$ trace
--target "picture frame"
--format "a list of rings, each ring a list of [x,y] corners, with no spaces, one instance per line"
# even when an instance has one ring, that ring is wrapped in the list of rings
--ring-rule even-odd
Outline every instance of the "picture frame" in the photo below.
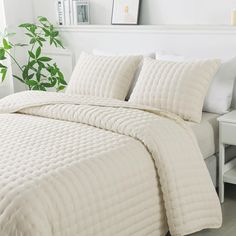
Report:
[[[141,0],[113,0],[112,15],[111,24],[114,25],[137,25],[139,24],[140,10]]]
[[[89,24],[90,22],[89,20],[90,16],[89,1],[87,0],[73,0],[73,23],[74,25]]]

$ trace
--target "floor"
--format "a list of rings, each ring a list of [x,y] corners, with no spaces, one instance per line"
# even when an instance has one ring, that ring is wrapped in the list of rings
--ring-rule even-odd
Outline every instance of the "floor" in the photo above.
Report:
[[[223,205],[222,204],[223,216],[223,225],[221,229],[215,230],[205,230],[201,232],[190,235],[193,236],[236,236],[236,185],[232,185],[228,184],[225,187],[225,201]]]
[[[223,205],[222,204],[223,218],[223,227],[217,230],[204,230],[198,233],[192,234],[188,236],[236,236],[236,185],[225,184],[225,201]],[[166,236],[170,236],[169,234]]]

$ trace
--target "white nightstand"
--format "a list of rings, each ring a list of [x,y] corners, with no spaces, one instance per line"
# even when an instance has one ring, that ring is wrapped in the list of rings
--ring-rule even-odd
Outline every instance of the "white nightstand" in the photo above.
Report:
[[[236,184],[236,158],[227,163],[225,163],[225,146],[228,145],[236,145],[236,110],[218,118],[219,123],[220,121],[219,128],[220,133],[219,144],[219,197],[222,204],[224,201],[224,183],[227,183]]]

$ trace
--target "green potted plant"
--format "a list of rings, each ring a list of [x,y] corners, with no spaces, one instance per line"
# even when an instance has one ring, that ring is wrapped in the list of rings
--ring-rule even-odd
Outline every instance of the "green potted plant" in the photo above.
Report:
[[[19,25],[19,27],[24,29],[26,37],[30,39],[28,44],[20,43],[14,44],[9,40],[10,36],[14,36],[16,34],[4,34],[2,37],[2,46],[0,46],[0,78],[3,82],[6,77],[8,69],[4,62],[9,56],[19,69],[20,73],[16,75],[14,73],[13,77],[21,82],[27,86],[29,90],[37,90],[46,91],[50,88],[54,88],[57,92],[58,91],[64,90],[67,84],[64,78],[64,76],[60,69],[55,62],[53,62],[52,58],[43,55],[42,50],[46,44],[57,47],[64,48],[62,42],[59,37],[59,31],[49,22],[47,18],[43,17],[38,17],[38,24],[26,23]],[[17,58],[13,55],[12,50],[19,47],[26,47],[26,57],[28,58],[27,62],[23,65],[21,65]]]

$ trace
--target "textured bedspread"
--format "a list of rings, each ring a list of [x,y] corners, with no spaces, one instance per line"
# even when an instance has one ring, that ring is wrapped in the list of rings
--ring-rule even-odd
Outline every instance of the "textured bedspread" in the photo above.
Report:
[[[0,236],[52,236],[99,235],[104,236],[123,235],[149,235],[164,236],[168,227],[173,236],[182,236],[206,228],[216,228],[221,226],[222,219],[219,201],[193,134],[190,129],[176,116],[146,107],[140,107],[124,102],[61,94],[40,92],[25,92],[10,96],[0,101]]]

